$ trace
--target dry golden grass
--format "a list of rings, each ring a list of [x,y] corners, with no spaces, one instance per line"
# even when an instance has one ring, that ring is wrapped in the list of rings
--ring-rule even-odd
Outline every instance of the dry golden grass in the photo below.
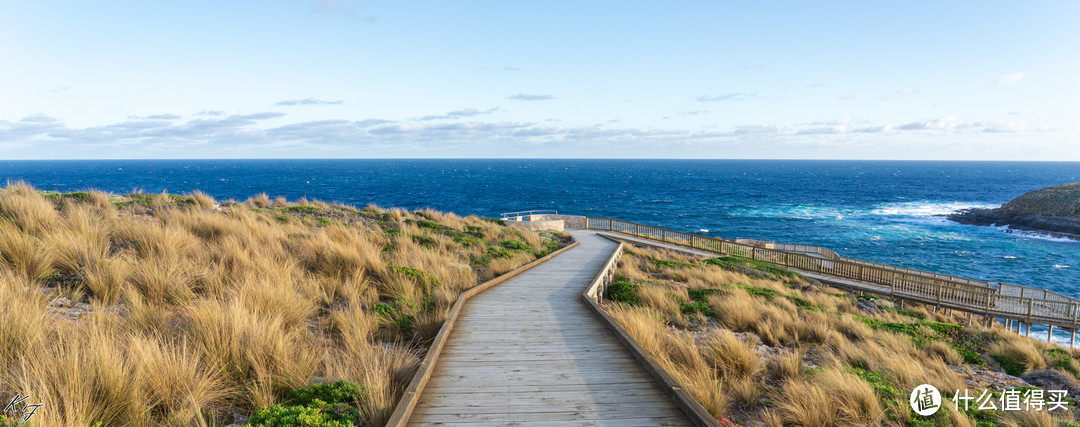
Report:
[[[916,304],[903,313],[878,300],[884,311],[863,313],[855,303],[855,296],[818,284],[800,292],[785,282],[752,277],[668,251],[630,247],[632,253],[622,257],[616,272],[621,281],[634,284],[627,300],[609,298],[605,309],[712,414],[745,425],[905,425],[919,416],[910,413],[906,395],[918,384],[928,383],[945,392],[971,387],[949,367],[964,367],[974,363],[981,369],[997,369],[991,355],[1017,362],[1028,371],[1051,368],[1080,373],[1080,351],[1067,351],[1068,361],[1048,351],[1061,348],[1019,336],[995,324],[989,328],[969,326],[957,332],[954,325],[966,323],[966,317],[957,313],[936,313]],[[1006,425],[1053,425],[1061,414],[1011,412],[997,420]],[[975,425],[969,415],[948,408],[933,420],[918,419],[934,425]],[[969,362],[958,350],[962,341],[981,359]],[[953,342],[937,330],[964,335],[962,340]]]
[[[187,196],[134,194],[121,197],[98,192],[62,194],[38,192],[24,183],[11,183],[0,191],[0,361],[0,399],[20,392],[45,405],[31,420],[31,425],[51,426],[122,425],[224,425],[233,413],[250,414],[262,406],[277,403],[285,391],[320,381],[350,380],[365,386],[368,396],[362,403],[365,425],[383,425],[457,295],[479,282],[515,268],[564,243],[566,236],[550,236],[429,210],[414,213],[370,207],[361,210],[304,199],[295,204],[260,193],[243,203],[221,202],[198,190]],[[500,246],[511,239],[526,243],[530,247],[515,251]],[[80,310],[61,303],[64,296]]]

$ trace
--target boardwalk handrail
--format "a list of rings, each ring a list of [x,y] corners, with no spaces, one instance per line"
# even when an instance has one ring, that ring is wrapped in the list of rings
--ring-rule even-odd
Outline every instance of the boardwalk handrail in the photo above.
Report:
[[[804,253],[764,248],[727,239],[714,238],[609,218],[585,217],[585,229],[605,230],[723,255],[731,255],[759,260],[795,269],[882,286],[878,293],[989,316],[1025,320],[1029,322],[1075,328],[1080,325],[1078,314],[1080,300],[1041,289],[1015,285],[977,280],[840,257],[834,258],[815,257]]]
[[[600,305],[607,287],[614,279],[619,260],[624,252],[624,243],[620,242],[605,264],[582,294],[582,298],[588,306],[671,398],[694,424],[699,427],[719,427],[719,422],[657,361],[609,314]]]
[[[769,249],[773,249],[791,252],[814,253],[824,257],[833,259],[840,258],[839,254],[831,250],[819,246],[795,244],[790,244],[780,243],[750,239],[742,239],[740,238],[735,240],[736,243]]]

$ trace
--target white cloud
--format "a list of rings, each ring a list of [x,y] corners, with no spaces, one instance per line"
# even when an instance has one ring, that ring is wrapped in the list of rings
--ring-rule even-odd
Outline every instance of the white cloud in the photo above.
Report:
[[[991,123],[982,130],[983,132],[992,133],[1020,133],[1028,131],[1030,129],[1027,123],[1023,121],[1011,121],[1000,120]]]
[[[1021,81],[1024,77],[1024,72],[1018,72],[1016,73],[1000,75],[993,83],[1003,85],[1013,84]]]
[[[502,110],[498,107],[494,107],[486,110],[481,110],[474,108],[467,108],[448,112],[442,115],[431,115],[423,116],[417,119],[422,121],[444,119],[471,117],[493,113]]]
[[[317,105],[339,105],[343,104],[343,100],[337,100],[333,101],[323,100],[312,98],[304,98],[306,99],[284,100],[279,102],[274,105],[281,106],[294,106]]]
[[[958,116],[952,115],[947,115],[938,118],[917,122],[912,122],[898,126],[899,129],[906,130],[942,130],[951,131],[960,128],[970,127],[973,124],[960,120]]]
[[[897,91],[897,93],[905,95],[908,94],[916,93],[917,89],[914,87],[909,85]]]
[[[166,157],[195,152],[208,157],[230,155],[280,156],[284,153],[305,156],[346,156],[375,151],[384,155],[426,153],[454,156],[487,153],[491,155],[523,155],[516,151],[507,152],[505,147],[561,147],[576,153],[587,148],[641,147],[643,153],[660,151],[678,157],[684,148],[709,149],[737,144],[771,144],[828,147],[854,143],[841,135],[868,135],[886,134],[897,141],[949,142],[941,137],[1002,135],[1054,130],[1017,121],[968,121],[952,115],[904,123],[874,123],[848,116],[787,126],[771,123],[748,124],[725,127],[704,127],[695,129],[638,127],[607,124],[561,126],[551,122],[473,121],[395,121],[372,118],[360,120],[321,120],[278,124],[285,115],[276,111],[222,116],[200,116],[187,120],[138,117],[103,126],[69,127],[59,119],[42,115],[28,116],[16,121],[0,121],[0,157],[11,158],[40,156],[49,151],[55,157],[89,155],[116,158],[155,156]],[[498,109],[482,110],[468,108],[449,112],[444,116],[452,118],[475,117]]]
[[[157,120],[176,120],[181,118],[181,116],[173,114],[156,114],[152,115],[142,117],[146,119]]]
[[[549,94],[529,94],[519,93],[506,98],[511,100],[528,101],[538,101],[551,100],[556,98]]]
[[[855,98],[855,94],[851,93],[846,93],[842,95],[837,99],[844,100],[854,100]]]
[[[758,96],[758,92],[756,91],[751,93],[739,92],[724,93],[715,95],[701,95],[695,98],[698,102],[709,102],[726,101],[730,100],[734,101],[741,100],[748,98],[755,98]]]

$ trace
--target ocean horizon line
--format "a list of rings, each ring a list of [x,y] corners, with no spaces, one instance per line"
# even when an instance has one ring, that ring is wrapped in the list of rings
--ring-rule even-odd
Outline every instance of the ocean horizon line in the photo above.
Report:
[[[495,160],[522,161],[548,160],[553,161],[577,161],[596,160],[619,161],[748,161],[787,162],[894,162],[927,163],[1039,163],[1047,164],[1062,163],[1080,163],[1080,160],[990,160],[968,159],[872,159],[804,158],[693,158],[671,157],[553,157],[419,157],[350,157],[338,158],[316,157],[297,157],[233,158],[224,157],[220,158],[117,158],[83,159],[46,158],[36,159],[6,159],[2,162],[45,162],[49,161],[66,162],[125,161],[273,161],[306,160],[342,161],[351,160],[368,160],[377,161],[394,160],[417,161],[464,160],[491,161]]]

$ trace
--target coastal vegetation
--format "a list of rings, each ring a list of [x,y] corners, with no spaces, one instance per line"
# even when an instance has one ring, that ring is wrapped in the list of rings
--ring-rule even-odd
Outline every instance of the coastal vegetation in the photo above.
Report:
[[[735,257],[703,258],[667,250],[628,246],[608,291],[605,310],[722,424],[827,426],[836,425],[986,426],[991,425],[1072,425],[1074,411],[1018,411],[954,409],[951,399],[957,391],[1001,393],[1008,389],[1068,389],[1070,408],[1080,396],[1076,381],[1080,368],[1080,352],[1020,336],[995,322],[991,328],[969,323],[966,316],[908,302],[906,308],[876,297],[845,292],[770,264]],[[929,418],[914,414],[907,400],[912,390],[921,383],[935,386],[943,395],[941,410]]]
[[[456,297],[465,290],[564,246],[569,236],[527,231],[477,217],[463,217],[433,211],[351,207],[301,199],[291,202],[261,194],[242,202],[216,200],[206,193],[116,195],[93,191],[73,193],[42,192],[22,183],[11,183],[0,191],[0,397],[5,403],[16,394],[29,395],[27,402],[45,404],[30,419],[30,425],[65,426],[110,425],[222,425],[247,422],[253,425],[381,425],[385,422]]]

